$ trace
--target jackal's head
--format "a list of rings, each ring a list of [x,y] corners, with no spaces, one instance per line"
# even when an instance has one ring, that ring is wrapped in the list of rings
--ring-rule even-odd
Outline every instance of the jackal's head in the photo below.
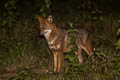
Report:
[[[51,33],[51,32],[55,30],[56,28],[55,24],[53,22],[52,16],[48,16],[48,17],[49,18],[45,19],[39,16],[36,18],[38,18],[40,26],[40,34],[45,36],[49,36]]]

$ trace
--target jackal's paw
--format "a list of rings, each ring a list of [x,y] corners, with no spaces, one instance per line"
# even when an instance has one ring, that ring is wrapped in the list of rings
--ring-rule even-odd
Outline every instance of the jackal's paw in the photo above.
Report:
[[[75,52],[75,55],[78,55],[78,52]]]
[[[83,59],[81,58],[79,58],[79,64],[82,64],[83,63]]]
[[[72,45],[68,47],[71,51],[73,47],[73,46]]]
[[[45,70],[43,70],[43,72],[48,73],[50,71],[47,69]]]

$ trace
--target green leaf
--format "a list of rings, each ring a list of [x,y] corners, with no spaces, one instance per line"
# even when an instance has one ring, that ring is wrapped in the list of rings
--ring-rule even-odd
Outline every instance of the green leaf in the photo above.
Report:
[[[72,66],[77,67],[81,65],[77,63],[71,63]]]
[[[67,59],[71,62],[75,61],[74,60],[74,57],[70,55],[66,55],[65,58],[66,59]]]
[[[8,1],[5,5],[5,8],[8,8]]]
[[[7,21],[5,20],[2,21],[2,26],[6,25]]]
[[[46,7],[49,8],[51,6],[48,4],[46,4]]]
[[[103,53],[102,52],[100,53],[97,52],[96,54],[99,56],[101,56],[105,57],[107,56]]]
[[[63,58],[68,59],[72,56],[68,55],[67,55]]]
[[[45,12],[43,11],[45,10],[43,6],[40,10],[40,12]]]
[[[74,57],[71,56],[69,59],[71,63],[72,62],[74,61]]]
[[[117,41],[117,46],[119,46],[120,48],[120,40]]]
[[[46,17],[46,13],[42,13],[42,17]]]
[[[120,35],[120,29],[118,29],[117,34],[118,35]]]
[[[69,29],[69,31],[68,29],[66,33],[78,32],[80,31],[76,29]]]
[[[69,24],[72,29],[73,27],[73,23],[69,22],[67,23]]]

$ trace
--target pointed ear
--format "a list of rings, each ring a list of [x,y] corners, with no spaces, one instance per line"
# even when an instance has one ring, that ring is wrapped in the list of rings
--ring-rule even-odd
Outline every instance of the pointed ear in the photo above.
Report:
[[[41,23],[43,20],[43,18],[39,16],[37,16],[38,21]]]
[[[53,22],[53,18],[52,15],[49,15],[47,19],[48,22],[51,23]]]

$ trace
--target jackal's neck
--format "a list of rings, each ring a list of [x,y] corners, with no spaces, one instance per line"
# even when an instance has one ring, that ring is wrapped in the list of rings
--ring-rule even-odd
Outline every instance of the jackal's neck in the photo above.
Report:
[[[51,35],[59,36],[61,34],[62,30],[61,28],[57,27],[56,26],[54,31],[52,31]]]
[[[48,40],[52,31],[53,30],[48,30],[47,33],[44,34],[45,38]]]

